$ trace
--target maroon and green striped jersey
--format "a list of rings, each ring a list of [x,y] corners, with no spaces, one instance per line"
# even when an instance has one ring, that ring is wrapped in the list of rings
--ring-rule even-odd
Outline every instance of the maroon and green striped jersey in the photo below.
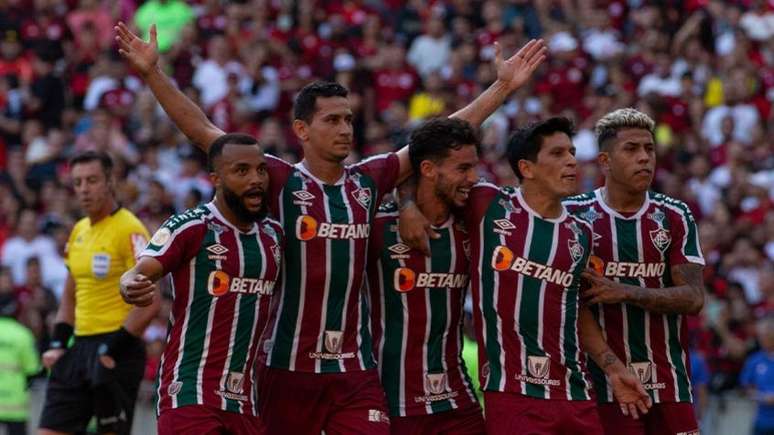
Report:
[[[269,311],[281,263],[283,238],[280,223],[268,218],[258,221],[249,232],[240,231],[224,218],[212,202],[169,218],[155,234],[141,255],[155,258],[163,265],[164,273],[170,273],[172,278],[173,301],[168,329],[167,342],[159,367],[158,411],[197,404],[249,415],[258,415],[255,381],[256,360],[259,356],[259,342],[270,317]]]
[[[432,227],[441,237],[430,241],[432,257],[411,249],[400,239],[397,228],[399,211],[395,203],[386,203],[380,207],[373,226],[369,250],[368,281],[372,312],[372,326],[379,370],[392,416],[411,416],[431,414],[478,405],[462,357],[462,335],[463,307],[469,280],[469,238],[462,222],[451,217],[442,225]]]
[[[699,244],[697,227],[691,212],[683,202],[658,193],[649,192],[641,209],[628,217],[610,208],[603,199],[601,188],[592,192],[566,199],[564,204],[575,214],[593,225],[592,263],[602,260],[595,265],[608,278],[621,283],[647,288],[662,288],[673,286],[670,270],[673,266],[686,263],[705,264]],[[683,315],[653,313],[631,304],[604,304],[591,307],[602,328],[609,346],[641,381],[655,403],[666,402],[687,402],[692,401],[686,319]],[[610,387],[600,369],[592,363],[590,367],[599,402],[607,403],[614,400]]]
[[[270,174],[270,208],[286,231],[285,259],[281,279],[281,293],[276,322],[268,344],[267,364],[272,367],[304,372],[329,373],[364,370],[375,367],[369,324],[369,313],[363,284],[367,260],[368,241],[374,216],[383,195],[394,188],[399,172],[399,161],[397,155],[390,153],[371,158],[346,168],[340,180],[332,185],[324,183],[309,172],[303,163],[292,165],[271,156],[266,156]]]
[[[580,304],[579,292],[580,274],[586,267],[590,250],[591,228],[585,221],[571,215],[565,210],[555,219],[542,218],[527,205],[518,189],[502,188],[486,183],[479,183],[472,189],[466,213],[466,223],[471,239],[471,278],[476,332],[479,345],[479,361],[481,385],[484,390],[516,393],[542,399],[573,400],[590,400],[591,383],[586,378],[585,356],[579,339],[578,320]]]

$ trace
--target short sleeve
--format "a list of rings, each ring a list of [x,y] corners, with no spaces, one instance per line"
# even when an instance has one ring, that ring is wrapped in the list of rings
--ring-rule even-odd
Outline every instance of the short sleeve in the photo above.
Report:
[[[125,268],[129,269],[133,267],[148,243],[148,239],[150,238],[148,231],[141,222],[137,221],[134,224],[129,226],[128,231],[123,237],[122,244],[123,242],[122,250],[125,254],[124,263]]]
[[[364,160],[350,167],[352,169],[370,177],[374,180],[377,190],[377,201],[380,202],[385,193],[390,191],[395,188],[398,179],[400,167],[400,162],[396,153],[392,152],[374,156]]]
[[[681,207],[670,207],[672,239],[669,250],[669,259],[671,265],[676,265],[690,263],[704,265],[705,263],[700,246],[696,222],[688,207],[684,205]]]
[[[463,216],[467,227],[470,230],[478,226],[481,220],[492,201],[500,192],[499,188],[495,185],[484,182],[478,182],[470,191],[468,202],[468,206],[464,208],[464,212]]]
[[[198,219],[189,221],[181,224],[176,223],[177,216],[173,216],[159,228],[140,255],[142,257],[152,257],[159,261],[162,265],[165,274],[176,270],[196,255],[204,235],[204,226],[202,221]]]

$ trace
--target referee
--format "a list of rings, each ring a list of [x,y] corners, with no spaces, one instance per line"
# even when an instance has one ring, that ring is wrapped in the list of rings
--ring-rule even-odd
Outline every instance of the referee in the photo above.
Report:
[[[158,300],[145,308],[136,308],[124,303],[119,292],[119,277],[136,263],[135,257],[144,248],[149,234],[138,218],[118,204],[114,196],[111,175],[113,165],[109,155],[100,152],[88,151],[75,156],[70,163],[71,175],[77,199],[87,217],[80,220],[73,229],[67,244],[66,258],[69,274],[58,312],[50,348],[43,355],[43,365],[51,370],[39,431],[40,435],[66,434],[84,431],[92,416],[96,416],[98,433],[130,434],[134,404],[144,371],[145,355],[142,333],[158,310]],[[74,332],[74,344],[68,350],[68,344]]]

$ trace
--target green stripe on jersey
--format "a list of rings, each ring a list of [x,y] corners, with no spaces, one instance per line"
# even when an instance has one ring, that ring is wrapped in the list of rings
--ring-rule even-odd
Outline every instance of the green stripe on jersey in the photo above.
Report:
[[[208,292],[209,263],[208,251],[201,249],[194,260],[194,290],[188,314],[189,318],[188,328],[183,333],[184,347],[183,345],[182,359],[177,380],[182,382],[182,387],[177,396],[178,406],[197,403],[198,370],[203,362],[201,360],[203,352],[205,339],[209,338],[208,330],[210,326],[208,323],[210,306],[216,301]],[[200,246],[208,246],[216,242],[214,232],[208,230]]]
[[[258,298],[257,294],[239,294],[237,300],[236,314],[238,317],[234,342],[229,369],[230,372],[242,373],[247,359],[252,339],[254,319],[257,314],[256,302]],[[258,278],[263,267],[261,254],[257,239],[258,235],[239,234],[238,243],[242,245],[243,277]],[[226,399],[228,411],[239,412],[239,402],[232,399]],[[249,391],[242,393],[249,395]]]
[[[303,242],[298,239],[295,229],[296,221],[300,213],[299,207],[292,203],[295,198],[290,192],[304,189],[299,177],[291,176],[282,192],[283,224],[286,236],[282,280],[282,305],[276,327],[277,333],[273,346],[270,361],[270,366],[280,368],[289,369],[296,325],[299,314],[300,302],[300,285],[304,262],[301,255]]]
[[[627,334],[626,338],[630,352],[631,362],[645,362],[649,361],[646,345],[646,313],[644,309],[630,304],[624,304],[624,311],[626,316]],[[638,244],[637,224],[636,220],[627,220],[615,218],[618,252],[618,261],[623,262],[640,263],[639,251],[643,248]],[[633,278],[621,278],[619,282],[636,286],[641,286],[639,279]],[[653,390],[648,390],[653,400]]]
[[[488,391],[499,391],[504,369],[500,364],[501,344],[498,339],[497,310],[494,304],[495,284],[496,271],[491,267],[489,255],[500,245],[500,235],[488,229],[495,227],[493,221],[505,217],[505,210],[493,199],[482,222],[480,231],[482,240],[481,247],[481,264],[471,266],[480,268],[480,303],[482,307],[483,321],[486,329],[485,344],[485,350],[489,367],[489,373],[482,388]]]
[[[405,294],[395,291],[393,281],[394,277],[391,271],[401,267],[400,262],[383,254],[379,260],[379,266],[382,277],[381,287],[384,293],[382,302],[385,314],[384,318],[385,324],[382,332],[383,336],[382,340],[383,354],[389,356],[382,359],[382,381],[388,400],[391,416],[400,416],[400,396],[401,386],[405,381],[401,372],[404,358],[403,349],[403,340],[405,320],[404,298]],[[384,247],[391,246],[398,242],[394,232],[384,231]]]
[[[325,309],[325,330],[336,331],[341,331],[344,306],[346,302],[349,281],[350,249],[350,240],[344,239],[330,239],[325,242],[330,244],[330,248],[327,263],[329,278],[327,305]],[[342,197],[342,192],[345,188],[344,185],[338,186],[324,185],[325,195],[329,198],[328,205],[330,214],[329,219],[331,223],[347,223],[352,221],[349,215],[348,208]],[[337,373],[341,371],[338,360],[321,360],[321,373]]]
[[[427,363],[428,373],[444,373],[443,363],[444,357],[444,339],[446,335],[446,327],[448,319],[447,307],[449,295],[447,288],[428,288],[428,293],[430,332],[427,347]],[[453,248],[451,244],[451,227],[437,231],[441,238],[431,241],[431,249],[434,254],[431,258],[431,268],[429,272],[448,272],[451,268],[451,253]],[[431,402],[431,410],[435,413],[453,409],[449,400]]]
[[[672,314],[666,316],[669,330],[669,353],[676,372],[678,400],[682,402],[688,402],[692,401],[687,368],[684,363],[682,346],[679,340],[679,321],[680,316]]]
[[[522,275],[521,302],[519,308],[519,326],[524,342],[526,355],[533,356],[545,356],[541,345],[538,341],[539,326],[543,321],[542,316],[541,297],[543,281],[526,275]],[[533,225],[529,251],[528,259],[540,264],[548,264],[551,249],[553,245],[554,224],[534,216],[530,217]],[[545,398],[545,386],[526,383],[526,396]]]

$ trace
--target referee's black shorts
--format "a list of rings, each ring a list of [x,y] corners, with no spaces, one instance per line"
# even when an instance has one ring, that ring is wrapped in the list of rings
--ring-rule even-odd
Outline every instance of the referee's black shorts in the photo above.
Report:
[[[84,432],[92,416],[96,416],[98,433],[130,434],[134,407],[145,366],[145,347],[141,339],[136,339],[119,352],[115,357],[116,365],[114,369],[107,369],[99,363],[97,353],[99,345],[108,340],[115,332],[90,336],[76,336],[74,344],[53,366],[47,387],[45,402],[39,427],[61,432],[73,433]]]

